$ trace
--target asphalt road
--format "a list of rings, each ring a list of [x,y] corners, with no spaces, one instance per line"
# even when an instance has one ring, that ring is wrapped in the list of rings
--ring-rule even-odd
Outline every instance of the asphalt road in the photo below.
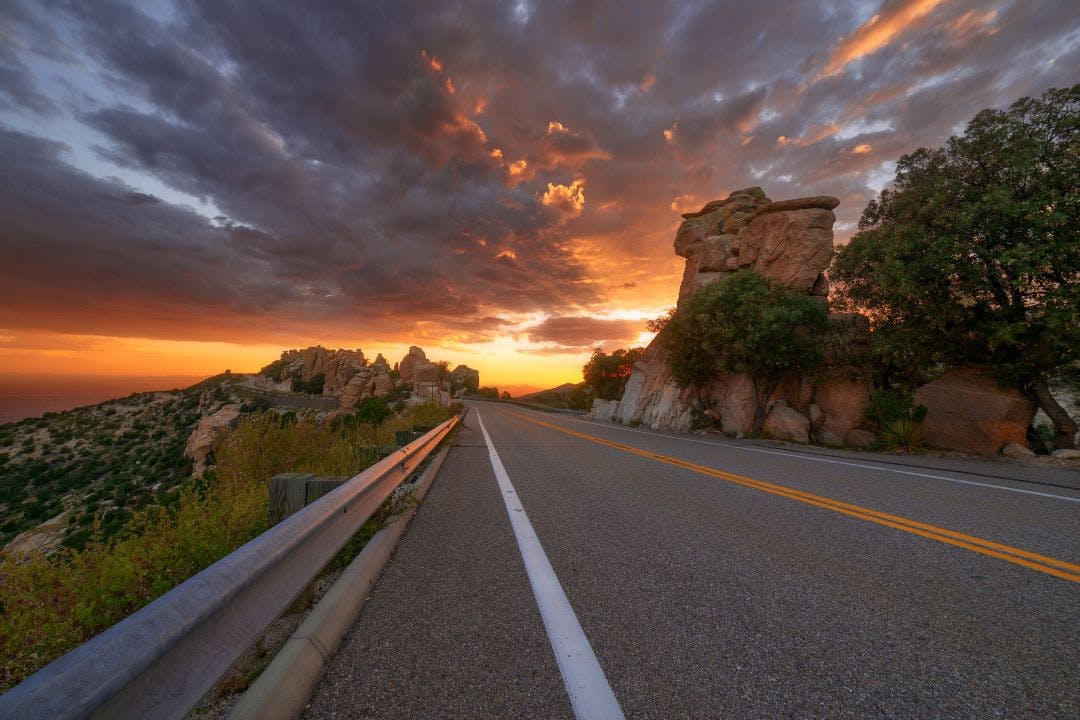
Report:
[[[911,459],[815,450],[694,435],[674,436],[489,403],[475,403],[432,489],[308,708],[307,718],[565,718],[590,717],[669,718],[1080,718],[1080,473],[956,459]],[[499,460],[494,464],[480,419]],[[603,705],[605,687],[617,706]]]

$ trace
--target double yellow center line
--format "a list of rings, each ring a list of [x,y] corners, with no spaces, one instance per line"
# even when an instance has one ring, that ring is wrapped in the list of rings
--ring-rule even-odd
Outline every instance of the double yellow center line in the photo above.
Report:
[[[747,487],[826,509],[910,533],[1033,569],[1071,582],[1080,583],[1080,565],[1067,562],[974,536],[806,492],[792,488],[762,481],[637,448],[579,432],[508,410],[501,411],[535,424],[566,434]]]

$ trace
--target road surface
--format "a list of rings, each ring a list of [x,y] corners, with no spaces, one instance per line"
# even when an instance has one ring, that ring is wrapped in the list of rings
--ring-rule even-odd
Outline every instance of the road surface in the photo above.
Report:
[[[884,457],[695,435],[678,436],[483,402],[473,404],[433,487],[307,710],[307,718],[1080,718],[1080,473],[972,460]]]

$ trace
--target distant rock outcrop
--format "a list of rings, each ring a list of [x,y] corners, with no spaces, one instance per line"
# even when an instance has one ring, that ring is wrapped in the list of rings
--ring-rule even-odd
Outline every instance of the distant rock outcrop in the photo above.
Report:
[[[402,381],[408,383],[413,382],[413,374],[415,369],[418,364],[427,362],[427,358],[425,352],[419,347],[415,346],[411,346],[408,352],[398,364],[398,370]]]
[[[360,369],[350,380],[342,391],[340,403],[340,409],[344,411],[350,411],[356,408],[359,403],[368,397],[383,397],[393,389],[395,384],[390,375],[389,367],[385,360],[380,355],[372,365]]]
[[[355,350],[343,349],[330,350],[321,346],[316,346],[298,350],[289,350],[282,353],[280,360],[263,369],[262,373],[274,376],[276,380],[282,381],[297,378],[305,383],[320,374],[324,377],[323,394],[338,394],[342,392],[353,376],[368,364],[360,348]]]
[[[807,293],[827,303],[828,283],[824,273],[833,255],[833,210],[839,202],[835,197],[819,196],[773,202],[757,187],[732,192],[727,199],[709,202],[698,212],[685,214],[674,241],[675,253],[687,259],[678,298],[679,305],[694,292],[743,268],[751,268],[793,290]],[[680,388],[669,373],[662,336],[656,337],[636,364],[617,408],[597,407],[595,415],[623,422],[639,422],[649,427],[689,431],[697,408],[728,434],[742,436],[752,429],[755,410],[752,381],[745,374],[720,374],[701,387]],[[782,439],[805,442],[816,432],[838,445],[859,422],[869,398],[869,385],[826,378],[815,383],[805,376],[786,379],[773,395],[763,431]],[[836,317],[852,327],[849,337],[854,344],[863,343],[869,338],[865,318],[845,315]],[[817,425],[810,423],[811,405],[815,408]]]
[[[227,430],[237,426],[241,414],[239,405],[230,404],[222,407],[213,413],[202,418],[188,439],[184,452],[185,456],[191,458],[194,462],[193,475],[200,476],[206,468],[206,461],[212,451],[215,440]]]

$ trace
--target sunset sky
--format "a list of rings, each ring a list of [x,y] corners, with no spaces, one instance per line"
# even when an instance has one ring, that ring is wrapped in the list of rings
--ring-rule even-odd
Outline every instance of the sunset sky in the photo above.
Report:
[[[836,239],[849,238],[867,201],[891,179],[896,158],[920,146],[939,146],[979,110],[1080,79],[1080,8],[1076,1],[728,2],[257,2],[64,2],[4,0],[0,10],[0,371],[163,375],[255,370],[292,346],[350,347],[397,362],[412,343],[433,357],[476,367],[484,385],[545,387],[580,379],[580,367],[596,343],[612,349],[649,340],[643,323],[673,305],[683,264],[671,247],[680,214],[737,189],[760,185],[773,200],[819,194],[838,196]]]

